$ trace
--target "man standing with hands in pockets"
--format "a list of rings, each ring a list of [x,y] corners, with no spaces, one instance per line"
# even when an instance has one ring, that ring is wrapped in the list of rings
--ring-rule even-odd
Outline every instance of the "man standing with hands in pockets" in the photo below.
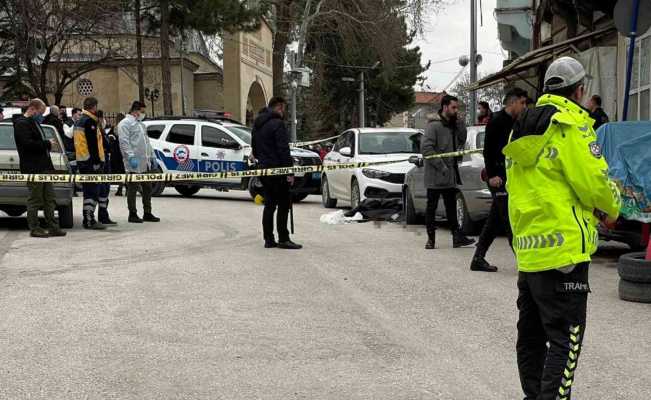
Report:
[[[257,116],[254,124],[252,138],[252,153],[260,168],[293,167],[289,144],[289,135],[283,119],[285,114],[286,102],[283,98],[275,97],[270,100],[269,106]],[[291,241],[289,235],[289,231],[287,227],[291,198],[290,189],[294,182],[294,175],[284,176],[265,176],[260,178],[263,186],[265,203],[263,215],[263,227],[265,248],[276,248],[297,250],[303,247]],[[279,242],[275,241],[273,219],[277,209],[276,222]]]

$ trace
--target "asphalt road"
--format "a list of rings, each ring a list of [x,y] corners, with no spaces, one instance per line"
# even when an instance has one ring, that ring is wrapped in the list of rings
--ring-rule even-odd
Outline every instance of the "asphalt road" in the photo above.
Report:
[[[163,220],[160,224],[127,225],[124,198],[111,198],[112,215],[121,225],[106,232],[71,231],[67,237],[43,240],[29,238],[23,221],[0,218],[0,399],[452,399],[456,400],[521,399],[515,359],[516,309],[516,274],[512,256],[503,238],[494,245],[488,258],[501,267],[498,274],[470,273],[468,265],[473,249],[452,249],[448,233],[442,233],[439,250],[425,251],[423,228],[408,229],[392,224],[321,225],[318,218],[324,212],[316,196],[295,207],[297,239],[306,246],[302,251],[265,250],[262,246],[260,220],[262,208],[254,205],[243,193],[220,193],[205,190],[192,200],[179,197],[173,190],[154,200],[155,211]],[[617,297],[616,257],[624,251],[610,246],[600,253],[592,267],[588,328],[574,388],[576,399],[651,399],[651,325],[651,306],[620,301]]]

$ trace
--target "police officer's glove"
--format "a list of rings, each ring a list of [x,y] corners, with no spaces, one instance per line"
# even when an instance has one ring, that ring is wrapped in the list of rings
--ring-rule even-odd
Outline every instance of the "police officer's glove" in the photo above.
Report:
[[[137,158],[138,157],[132,156],[128,159],[129,166],[133,169],[138,169],[139,165],[139,162]]]

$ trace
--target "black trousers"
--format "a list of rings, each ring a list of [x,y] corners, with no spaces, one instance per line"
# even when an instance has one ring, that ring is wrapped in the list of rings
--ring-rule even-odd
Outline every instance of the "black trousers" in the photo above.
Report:
[[[503,228],[509,240],[509,245],[512,245],[513,238],[508,213],[508,196],[506,192],[500,191],[492,192],[493,199],[489,214],[478,240],[474,257],[485,257],[491,245]]]
[[[446,189],[427,189],[427,199],[426,218],[427,232],[431,237],[436,229],[436,211],[438,206],[439,198],[442,197],[444,202],[447,221],[451,230],[454,231],[458,230],[458,224],[456,210],[456,198],[458,191],[456,188],[450,188]]]
[[[138,188],[142,189],[141,190],[143,209],[144,213],[147,214],[152,213],[152,205],[151,201],[152,195],[152,182],[131,182],[126,184],[127,192],[127,203],[128,209],[130,214],[137,214],[136,198],[137,196]]]
[[[95,221],[94,213],[99,203],[100,188],[101,184],[93,183],[82,183],[83,197],[83,218],[84,222]],[[101,173],[98,171],[94,171],[91,164],[86,163],[78,163],[79,172],[82,174],[94,174]]]
[[[290,204],[290,187],[286,176],[273,176],[269,177],[260,177],[263,186],[264,194],[263,229],[263,233],[265,242],[275,242],[274,231],[274,214],[277,210],[276,219],[276,226],[279,241],[284,242],[289,240],[289,232],[287,227]]]
[[[98,219],[101,221],[105,221],[109,219],[109,215],[108,211],[110,188],[110,183],[103,183],[99,185],[98,194],[98,207],[99,205],[98,214]],[[108,160],[104,164],[103,169],[103,173],[107,174],[111,174],[111,164]]]
[[[589,291],[588,275],[589,263],[580,263],[570,273],[564,273],[558,270],[530,273],[520,272],[518,280],[519,295],[517,301],[519,311],[517,347],[517,358],[521,383],[525,396],[525,400],[569,400],[571,396],[571,389],[585,331],[587,299]]]

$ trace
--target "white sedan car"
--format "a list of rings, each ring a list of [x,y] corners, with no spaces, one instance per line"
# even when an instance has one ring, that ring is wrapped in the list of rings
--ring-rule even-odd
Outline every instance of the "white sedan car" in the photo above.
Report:
[[[332,208],[337,206],[338,202],[348,203],[354,209],[360,202],[370,198],[401,198],[405,175],[414,166],[406,161],[397,163],[353,169],[346,169],[324,172],[322,176],[322,202],[325,208]],[[411,156],[419,154],[421,132],[415,129],[401,128],[363,128],[348,130],[341,134],[337,140],[332,151],[324,158],[324,165],[343,163],[389,161],[394,160],[406,160]]]

